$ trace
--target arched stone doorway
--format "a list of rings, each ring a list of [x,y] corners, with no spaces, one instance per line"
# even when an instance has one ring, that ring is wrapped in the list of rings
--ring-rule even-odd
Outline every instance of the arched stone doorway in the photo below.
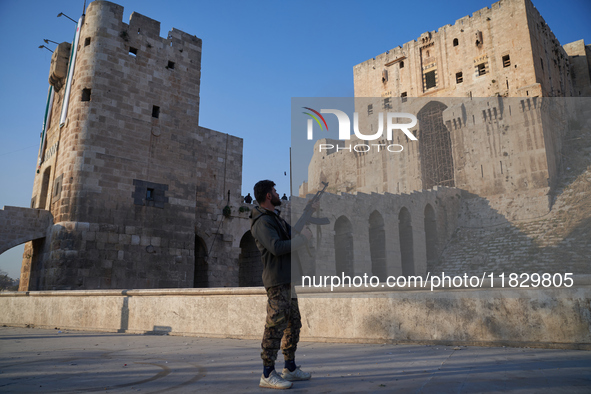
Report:
[[[382,216],[378,211],[374,211],[370,216],[369,221],[369,231],[370,253],[372,268],[372,275],[379,277],[381,281],[385,281],[387,277],[386,262],[386,257],[384,221]]]
[[[433,207],[429,204],[427,204],[424,211],[424,227],[425,231],[426,247],[427,265],[428,267],[437,262],[438,255],[438,251],[437,242],[438,244],[437,229],[436,216]]]
[[[335,257],[336,275],[354,276],[354,249],[352,229],[351,223],[347,217],[341,216],[336,220],[334,228],[335,233],[334,238]]]
[[[208,288],[208,273],[207,252],[207,248],[205,243],[203,239],[197,235],[195,237],[195,253],[194,251],[195,258],[194,281],[194,288]]]
[[[442,112],[448,107],[442,103],[437,101],[432,101],[427,104],[418,112],[417,117],[419,121],[419,149],[421,161],[421,170],[423,189],[430,189],[437,185],[455,187],[454,176],[454,170],[451,139],[449,130],[444,126]]]
[[[399,216],[399,238],[401,257],[402,276],[415,275],[413,244],[413,240],[411,220],[411,215],[407,208],[403,207],[400,211]]]
[[[263,286],[262,278],[263,264],[261,258],[261,254],[249,229],[242,237],[240,243],[241,253],[239,257],[239,286],[244,287]]]
[[[51,171],[51,167],[47,167],[43,173],[42,183],[41,190],[39,197],[39,203],[38,208],[41,209],[46,209],[47,197],[48,197],[49,189],[50,177]]]

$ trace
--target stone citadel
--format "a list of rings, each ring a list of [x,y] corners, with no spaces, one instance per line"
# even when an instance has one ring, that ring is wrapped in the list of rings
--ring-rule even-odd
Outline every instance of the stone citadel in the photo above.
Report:
[[[323,207],[323,215],[333,218],[334,228],[317,230],[322,237],[316,268],[323,267],[322,261],[337,261],[336,266],[320,270],[324,275],[342,271],[338,266],[347,267],[350,273],[376,272],[372,267],[379,267],[380,274],[425,274],[429,269],[457,273],[526,268],[533,272],[549,269],[588,274],[587,254],[591,251],[588,243],[590,210],[584,209],[590,198],[589,155],[591,147],[589,100],[591,93],[591,47],[581,40],[562,46],[530,0],[503,0],[434,31],[423,33],[418,39],[392,49],[354,67],[355,110],[359,117],[359,129],[368,136],[385,129],[386,116],[379,125],[379,117],[386,112],[415,113],[419,124],[410,130],[419,141],[411,141],[401,133],[395,134],[392,142],[405,146],[402,152],[393,154],[385,149],[367,149],[370,143],[354,135],[348,140],[321,139],[317,141],[308,170],[308,181],[300,185],[300,196],[316,192],[321,182],[328,182],[330,191],[341,195],[341,199]],[[370,142],[387,146],[389,141],[384,138]],[[560,258],[566,248],[570,257],[566,262]],[[427,202],[427,195],[437,195],[436,202]],[[442,188],[455,188],[456,193],[443,193]],[[462,199],[461,205],[449,197]]]
[[[384,155],[359,153],[350,161],[340,152],[313,156],[307,182],[299,191],[303,197],[323,181],[329,181],[334,193],[323,198],[322,211],[332,223],[316,230],[315,246],[316,263],[310,266],[317,274],[343,270],[351,273],[372,272],[379,276],[395,274],[424,274],[427,269],[466,270],[511,263],[535,249],[555,246],[579,230],[569,242],[580,246],[575,264],[579,264],[588,248],[584,241],[587,228],[574,219],[558,229],[547,223],[521,230],[514,222],[546,215],[545,220],[555,220],[556,206],[567,212],[582,206],[578,190],[562,193],[566,136],[577,131],[589,139],[586,113],[574,124],[561,116],[579,104],[541,100],[552,97],[585,97],[590,95],[591,48],[581,40],[562,47],[529,0],[502,0],[491,6],[354,67],[356,106],[364,130],[368,130],[381,110],[400,107],[419,114],[418,143],[388,162]],[[102,0],[90,3],[81,27],[74,66],[69,64],[72,49],[69,43],[61,43],[51,59],[49,108],[30,209],[5,210],[2,214],[20,218],[36,230],[11,235],[10,247],[28,240],[23,258],[20,290],[251,286],[260,285],[260,257],[249,231],[248,206],[241,203],[242,139],[199,126],[201,40],[174,28],[165,39],[160,36],[160,23],[136,13],[124,24],[122,7]],[[516,232],[527,239],[514,245],[517,252],[508,257],[491,241],[491,231]],[[73,75],[67,117],[62,125],[59,119],[66,93],[69,67]],[[284,214],[302,209],[304,199],[294,198]],[[528,234],[541,231],[554,235],[537,243]],[[542,260],[555,265],[557,256],[550,249]],[[341,215],[355,205],[360,216]],[[525,128],[526,133],[506,133],[512,129]],[[585,161],[586,150],[575,156]]]

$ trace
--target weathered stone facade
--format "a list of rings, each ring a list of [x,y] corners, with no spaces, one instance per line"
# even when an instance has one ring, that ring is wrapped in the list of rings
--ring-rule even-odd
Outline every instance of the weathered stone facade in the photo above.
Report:
[[[355,109],[359,116],[359,128],[365,134],[374,134],[380,124],[379,117],[387,112],[406,112],[416,115],[419,124],[411,130],[419,141],[410,141],[401,133],[396,134],[393,141],[381,140],[375,143],[401,143],[405,149],[397,155],[378,150],[351,152],[351,147],[365,141],[353,135],[349,141],[338,141],[339,149],[322,151],[316,148],[308,170],[308,183],[301,188],[300,195],[315,192],[321,181],[329,181],[332,192],[403,193],[429,189],[436,185],[458,187],[483,197],[491,197],[518,192],[532,200],[504,211],[516,218],[527,218],[548,212],[550,207],[548,195],[557,182],[560,172],[563,138],[567,130],[567,120],[574,111],[574,101],[562,102],[563,97],[584,96],[590,87],[591,59],[588,49],[581,40],[567,46],[570,55],[561,47],[541,16],[529,0],[503,0],[433,32],[424,33],[416,40],[395,48],[354,67],[355,95]],[[322,140],[318,144],[338,142]]]
[[[165,39],[160,36],[160,23],[137,13],[132,14],[128,23],[122,22],[124,7],[105,1],[94,1],[89,5],[82,25],[75,64],[64,64],[63,54],[71,44],[61,43],[53,56],[49,80],[55,91],[39,167],[35,179],[31,207],[50,211],[55,220],[46,238],[27,244],[24,255],[20,290],[237,286],[239,278],[240,239],[250,229],[246,215],[236,212],[240,204],[242,160],[242,139],[199,126],[201,59],[201,39],[173,28]],[[66,66],[75,66],[67,118],[61,126],[59,120],[65,93]],[[233,207],[229,218],[221,214],[226,205]]]
[[[345,202],[350,200],[362,207],[386,204],[391,220],[384,220],[386,232],[396,232],[406,220],[400,212],[409,206],[407,195],[419,201],[439,186],[454,187],[461,202],[457,215],[447,224],[453,227],[453,236],[437,227],[435,245],[428,241],[422,223],[430,216],[419,210],[411,212],[413,261],[415,274],[444,271],[451,274],[492,272],[515,269],[521,272],[561,272],[588,273],[587,257],[591,250],[588,241],[590,211],[583,208],[588,201],[589,179],[591,115],[588,110],[591,87],[591,47],[580,40],[562,47],[530,0],[503,0],[437,30],[424,33],[416,40],[390,50],[354,67],[355,97],[354,107],[359,119],[359,130],[366,135],[374,135],[379,129],[386,130],[387,112],[415,114],[419,123],[409,131],[419,140],[413,141],[400,132],[371,141],[352,135],[350,140],[321,139],[317,141],[308,170],[308,181],[300,186],[299,196],[315,193],[323,181],[329,183],[329,192],[343,194],[335,208],[323,203],[323,214],[339,218]],[[403,249],[410,240],[388,235],[389,248],[385,255],[394,274],[405,274]],[[359,222],[350,226],[355,236],[348,241],[366,252],[371,251],[371,223]],[[350,258],[322,242],[316,265],[329,264],[338,265]],[[371,265],[371,253],[354,254],[351,272],[376,274]],[[573,184],[581,190],[578,203],[565,202]],[[338,232],[333,221],[325,234],[324,239],[336,238]],[[395,154],[385,148],[391,143],[404,148]],[[437,252],[437,258],[429,259],[424,252],[430,248]],[[578,220],[570,218],[569,210],[577,212]],[[566,263],[560,258],[566,253],[569,257]],[[576,155],[578,162],[568,163]],[[450,242],[441,246],[442,239]]]
[[[456,229],[461,205],[460,191],[454,188],[438,187],[432,190],[407,194],[374,193],[338,194],[323,194],[320,204],[320,216],[330,219],[329,225],[315,226],[309,255],[304,251],[298,252],[306,275],[339,275],[343,273],[350,276],[374,275],[384,282],[388,276],[411,275],[424,276],[427,272],[427,266],[434,263],[438,258]],[[293,198],[290,206],[285,214],[291,216],[292,222],[301,215],[307,200],[300,198]]]
[[[579,96],[578,90],[573,87],[569,57],[530,0],[501,0],[486,8],[477,11],[456,21],[454,25],[446,25],[435,31],[423,33],[418,39],[392,49],[354,67],[355,97],[488,97],[492,96],[513,97],[560,97]]]

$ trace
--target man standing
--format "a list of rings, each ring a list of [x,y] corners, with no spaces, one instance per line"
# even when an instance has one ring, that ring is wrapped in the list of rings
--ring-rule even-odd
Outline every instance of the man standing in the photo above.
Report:
[[[305,246],[312,236],[310,230],[306,228],[299,234],[292,238],[290,225],[283,220],[275,208],[281,205],[281,201],[275,189],[275,183],[269,180],[258,181],[254,188],[254,196],[259,204],[251,213],[251,232],[262,255],[263,269],[262,280],[268,295],[267,316],[262,345],[263,374],[260,380],[260,387],[280,389],[289,389],[292,385],[292,381],[311,379],[311,374],[302,371],[295,363],[295,353],[299,339],[301,320],[297,299],[291,284],[291,264],[299,264],[296,258],[292,261],[291,251]],[[278,351],[281,346],[284,357],[285,365],[281,375],[276,373],[274,366]]]

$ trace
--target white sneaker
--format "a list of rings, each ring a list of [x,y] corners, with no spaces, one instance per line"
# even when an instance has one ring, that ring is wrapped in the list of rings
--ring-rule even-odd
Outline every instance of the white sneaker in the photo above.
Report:
[[[269,375],[268,379],[264,377],[264,373],[261,377],[260,381],[259,386],[264,388],[283,389],[288,389],[292,387],[293,383],[284,380],[274,369]]]
[[[290,371],[286,368],[283,369],[282,374],[283,379],[287,381],[298,381],[307,380],[311,379],[311,373],[305,372],[302,371],[298,365],[294,371]]]

